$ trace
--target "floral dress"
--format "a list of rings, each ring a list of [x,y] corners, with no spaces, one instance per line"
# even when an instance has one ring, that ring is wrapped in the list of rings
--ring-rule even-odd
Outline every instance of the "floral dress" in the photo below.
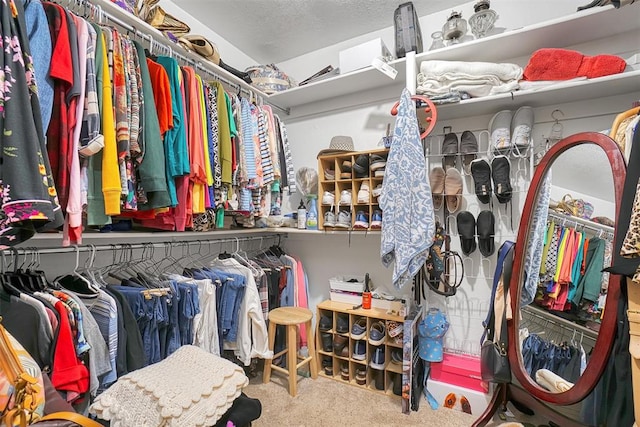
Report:
[[[0,249],[4,249],[29,239],[36,231],[45,227],[56,227],[62,225],[62,216],[46,151],[33,64],[29,49],[23,6],[21,2],[12,0],[0,0],[0,45],[2,52],[0,60],[0,190],[2,197],[0,208]]]

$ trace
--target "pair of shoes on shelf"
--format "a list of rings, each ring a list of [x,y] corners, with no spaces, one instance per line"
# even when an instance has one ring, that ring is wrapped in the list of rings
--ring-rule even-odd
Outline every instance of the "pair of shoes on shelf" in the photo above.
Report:
[[[343,357],[349,357],[349,341],[348,337],[342,335],[336,334],[333,338],[333,350],[335,355]]]
[[[451,166],[445,171],[444,167],[433,167],[429,174],[429,179],[431,188],[434,210],[440,210],[445,204],[448,213],[454,213],[460,209],[462,200],[463,180],[462,176],[458,170]]]
[[[364,178],[369,177],[369,156],[366,154],[361,154],[356,157],[355,162],[353,165],[353,169],[355,178]]]
[[[491,210],[483,210],[478,215],[477,221],[471,212],[465,211],[459,213],[456,218],[457,227],[461,245],[461,249],[464,255],[469,255],[476,250],[476,235],[477,237],[478,247],[481,253],[485,257],[489,257],[494,253],[495,249],[494,237],[495,229],[495,217]]]
[[[364,340],[359,340],[354,343],[354,347],[352,357],[353,359],[362,361],[366,359],[366,341]]]
[[[460,141],[456,133],[450,132],[445,135],[442,146],[442,153],[443,157],[442,161],[443,169],[456,168],[457,162],[457,156],[460,155],[462,159],[462,166],[466,173],[470,173],[469,168],[472,161],[476,159],[479,149],[478,143],[476,137],[473,132],[466,130],[461,134]]]
[[[369,169],[370,168],[372,176],[377,177],[384,177],[385,170],[387,159],[385,155],[372,154],[371,156]]]
[[[356,370],[356,377],[355,377],[357,385],[365,385],[366,383],[367,368],[365,367],[358,367]]]
[[[517,157],[525,157],[533,144],[532,135],[532,130],[534,123],[534,112],[532,107],[526,106],[522,106],[514,113],[510,110],[502,110],[495,114],[491,119],[488,126],[488,130],[490,134],[490,148],[494,153],[507,154],[512,154]]]
[[[331,228],[351,228],[351,212],[348,210],[340,210],[337,216],[331,211],[327,211],[324,215],[324,227]]]
[[[355,220],[353,228],[356,229],[363,229],[365,230],[369,228],[369,214],[364,211],[358,211],[356,214],[356,220]]]
[[[350,376],[349,373],[349,366],[346,362],[342,364],[340,369],[341,373],[341,379],[345,381],[349,381]]]
[[[510,160],[504,155],[498,155],[492,159],[491,166],[485,159],[478,159],[473,161],[471,165],[471,174],[473,178],[475,193],[481,203],[486,204],[490,202],[493,191],[499,203],[503,204],[508,203],[511,199],[513,191],[510,180]]]
[[[324,371],[327,376],[333,376],[333,362],[332,357],[328,356],[323,356],[322,361],[322,366]]]

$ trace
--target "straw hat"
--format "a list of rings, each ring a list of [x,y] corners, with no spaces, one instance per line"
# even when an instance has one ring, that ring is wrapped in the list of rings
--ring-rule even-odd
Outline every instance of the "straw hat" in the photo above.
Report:
[[[353,140],[350,136],[334,136],[331,140],[329,148],[321,150],[318,154],[318,157],[322,155],[344,152],[351,152],[355,151]]]

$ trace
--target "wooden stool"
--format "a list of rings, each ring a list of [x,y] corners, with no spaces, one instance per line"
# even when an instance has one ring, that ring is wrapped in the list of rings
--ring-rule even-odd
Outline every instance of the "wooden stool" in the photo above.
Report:
[[[269,383],[271,376],[271,370],[273,369],[288,375],[289,383],[289,392],[291,396],[296,396],[297,388],[297,369],[308,363],[312,379],[316,379],[318,375],[318,370],[315,352],[315,348],[312,325],[312,312],[308,309],[296,307],[280,307],[270,311],[268,316],[269,322],[268,333],[269,345],[269,349],[273,351],[275,342],[276,328],[277,325],[285,325],[287,340],[286,348],[273,356],[273,359],[266,359],[264,364],[263,383]],[[297,353],[297,326],[305,323],[307,334],[308,357],[300,357]],[[287,369],[285,369],[273,364],[272,361],[287,352]]]

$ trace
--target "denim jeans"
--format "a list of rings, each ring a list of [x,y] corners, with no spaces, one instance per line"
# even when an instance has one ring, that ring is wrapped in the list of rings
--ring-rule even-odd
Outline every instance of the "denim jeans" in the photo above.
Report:
[[[237,338],[240,310],[244,298],[246,282],[243,275],[231,273],[227,271],[212,269],[212,272],[218,275],[222,282],[222,292],[220,301],[222,318],[217,320],[222,323],[222,332],[225,340],[231,342],[235,342]]]

